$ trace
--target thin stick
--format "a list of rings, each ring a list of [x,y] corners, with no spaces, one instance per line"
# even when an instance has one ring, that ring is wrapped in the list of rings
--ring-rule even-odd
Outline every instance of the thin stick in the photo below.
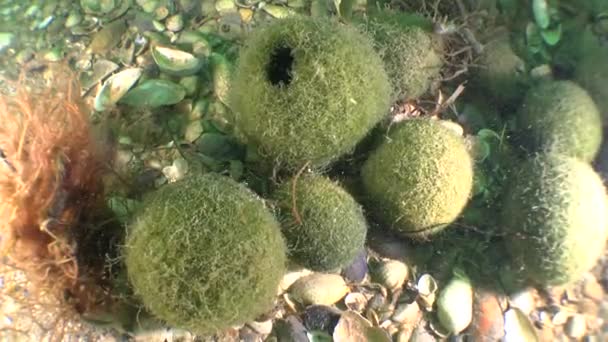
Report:
[[[297,181],[298,179],[306,168],[307,168],[310,163],[308,160],[304,165],[297,173],[294,178],[292,182],[292,214],[298,225],[302,225],[302,220],[297,209],[296,190]]]

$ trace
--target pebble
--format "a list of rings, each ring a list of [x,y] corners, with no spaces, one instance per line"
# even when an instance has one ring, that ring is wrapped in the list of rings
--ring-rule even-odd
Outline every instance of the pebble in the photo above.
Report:
[[[362,293],[356,292],[355,292],[348,294],[344,299],[344,303],[348,309],[359,312],[363,311],[367,305],[368,300],[367,299]]]
[[[575,314],[569,318],[564,329],[565,332],[569,337],[577,339],[582,338],[585,334],[587,329],[586,324],[586,320],[584,316],[579,314]]]
[[[601,301],[604,296],[604,291],[600,283],[596,279],[596,278],[590,275],[585,278],[583,285],[583,294],[587,297],[596,301]]]
[[[472,325],[470,329],[470,334],[475,341],[499,341],[504,335],[504,323],[503,312],[498,297],[490,292],[480,290],[475,293],[473,314],[474,314]]]
[[[286,317],[288,318],[277,320],[275,323],[275,330],[276,336],[279,342],[309,342],[306,329],[303,324],[299,321],[297,317],[293,316]]]

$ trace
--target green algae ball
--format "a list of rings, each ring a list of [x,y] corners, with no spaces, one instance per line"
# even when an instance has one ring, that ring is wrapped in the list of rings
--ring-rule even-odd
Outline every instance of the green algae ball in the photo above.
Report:
[[[608,203],[604,187],[601,179],[588,164],[571,157],[552,154],[536,156],[525,162],[513,176],[512,186],[505,195],[502,218],[508,247],[517,265],[530,280],[540,285],[561,285],[577,280],[586,272],[592,268],[603,252],[608,234]]]
[[[404,122],[397,127],[393,128],[377,150],[373,151],[362,169],[362,182],[370,204],[379,220],[401,235],[416,238],[422,238],[441,230],[458,218],[468,201],[473,186],[473,163],[463,138],[437,120],[427,119],[413,119]]]
[[[547,81],[539,84],[529,90],[518,114],[517,121],[520,132],[521,144],[531,152],[550,152],[559,153],[579,158],[585,161],[592,161],[600,149],[602,137],[602,124],[601,116],[597,107],[587,92],[577,84],[571,81]]]
[[[367,26],[376,44],[376,48],[382,58],[393,88],[393,99],[401,101],[415,99],[423,95],[431,87],[432,83],[440,79],[440,72],[443,65],[442,56],[442,46],[440,38],[432,33],[432,22],[428,28],[426,22],[422,18],[405,13],[392,13],[384,11],[373,16]]]
[[[296,171],[308,162],[313,167],[324,167],[353,148],[389,111],[390,84],[380,58],[374,50],[370,39],[353,28],[330,20],[299,17],[275,21],[254,31],[241,52],[230,95],[231,106],[235,113],[235,120],[237,128],[248,142],[257,146],[262,157],[266,160]]]
[[[289,180],[282,184],[274,194],[281,220],[284,235],[287,241],[290,257],[299,264],[314,271],[331,271],[348,265],[364,247],[367,230],[367,224],[360,205],[340,186],[324,176],[310,174]]]
[[[526,87],[529,81],[527,75],[525,62],[513,51],[508,37],[501,37],[486,44],[477,64],[479,65],[474,72],[473,80],[475,87],[492,98],[493,101],[503,107],[513,108],[524,97]]]
[[[278,223],[270,211],[259,198],[246,188],[229,178],[213,174],[206,174],[164,186],[146,199],[144,208],[137,216],[128,233],[125,250],[125,257],[128,275],[135,293],[153,315],[176,327],[187,329],[199,334],[210,334],[253,319],[272,308],[278,285],[284,273],[286,261],[286,248]]]

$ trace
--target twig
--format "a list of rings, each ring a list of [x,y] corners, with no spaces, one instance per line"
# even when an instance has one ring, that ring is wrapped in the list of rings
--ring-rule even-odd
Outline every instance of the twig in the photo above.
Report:
[[[297,173],[294,177],[294,178],[292,182],[292,214],[298,225],[302,225],[302,220],[297,209],[296,190],[297,181],[303,172],[308,166],[310,163],[309,161],[304,164],[304,165]]]
[[[452,94],[451,96],[444,101],[441,99],[439,100],[435,109],[430,115],[431,116],[436,116],[438,115],[450,106],[461,94],[464,91],[465,87],[461,83],[457,88]]]

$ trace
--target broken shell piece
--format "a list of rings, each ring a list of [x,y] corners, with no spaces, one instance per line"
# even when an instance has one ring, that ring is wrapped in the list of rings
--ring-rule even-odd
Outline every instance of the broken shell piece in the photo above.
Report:
[[[103,111],[112,107],[119,101],[140,78],[142,74],[142,69],[138,68],[128,68],[112,76],[105,82],[96,96],[94,102],[94,109],[98,111]]]
[[[367,305],[368,300],[367,299],[362,293],[356,292],[352,292],[354,293],[349,293],[344,299],[344,303],[348,309],[359,312],[361,312]]]
[[[522,341],[539,342],[539,338],[532,323],[526,315],[522,311],[517,308],[511,308],[504,314],[505,328],[504,342],[520,342]]]

